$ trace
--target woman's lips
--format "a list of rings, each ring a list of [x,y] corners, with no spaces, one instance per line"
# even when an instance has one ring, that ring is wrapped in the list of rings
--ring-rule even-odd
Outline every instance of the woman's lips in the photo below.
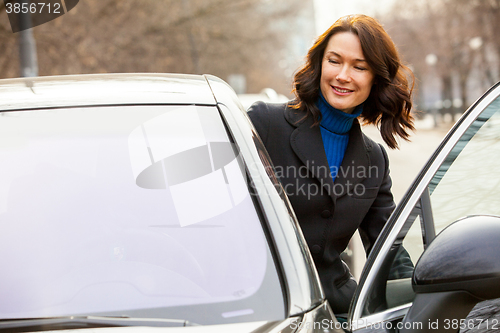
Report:
[[[346,95],[353,92],[353,90],[351,90],[339,87],[333,86],[332,87],[334,92],[340,95]]]

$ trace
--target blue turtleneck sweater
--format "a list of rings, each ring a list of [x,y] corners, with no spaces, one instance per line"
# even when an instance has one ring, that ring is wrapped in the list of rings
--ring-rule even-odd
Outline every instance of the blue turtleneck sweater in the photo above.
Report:
[[[356,108],[352,114],[345,113],[333,107],[326,101],[321,92],[317,103],[317,105],[322,115],[320,126],[321,133],[327,158],[329,164],[332,177],[335,181],[347,147],[349,138],[349,132],[355,119],[361,114],[363,109],[361,105]]]

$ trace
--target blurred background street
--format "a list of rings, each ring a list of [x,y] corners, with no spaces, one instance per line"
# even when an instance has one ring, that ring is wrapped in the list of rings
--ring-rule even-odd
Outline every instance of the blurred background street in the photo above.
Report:
[[[375,2],[367,0],[107,0],[81,0],[76,7],[63,16],[29,30],[30,36],[12,32],[4,3],[0,1],[0,78],[11,78],[23,75],[52,75],[129,72],[163,72],[203,74],[213,74],[229,82],[238,94],[254,94],[270,87],[280,94],[291,98],[291,82],[293,75],[302,64],[307,51],[316,37],[341,16],[354,13],[363,13],[376,17],[391,35],[404,59],[416,75],[416,111],[458,114],[465,109],[499,78],[500,35],[496,33],[500,27],[500,0],[409,0],[405,1],[383,0]],[[34,45],[30,50],[34,69],[26,71],[26,63],[21,64],[20,59],[26,60],[26,46],[27,42]]]

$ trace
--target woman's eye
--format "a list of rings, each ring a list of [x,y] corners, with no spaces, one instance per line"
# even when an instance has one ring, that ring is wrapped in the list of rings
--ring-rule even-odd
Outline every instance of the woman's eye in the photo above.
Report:
[[[363,70],[367,70],[367,68],[356,66],[355,69],[365,71]]]
[[[329,59],[328,61],[329,63],[338,64],[338,61],[333,59]]]

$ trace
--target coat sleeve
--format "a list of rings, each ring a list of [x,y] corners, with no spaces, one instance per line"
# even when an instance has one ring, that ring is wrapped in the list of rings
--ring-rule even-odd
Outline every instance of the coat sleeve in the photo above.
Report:
[[[387,154],[384,148],[379,144],[383,157],[383,168],[384,172],[381,185],[378,194],[361,223],[359,229],[360,233],[367,255],[369,254],[377,238],[395,207],[395,204],[391,190],[392,182],[389,173],[389,163]]]
[[[258,133],[265,146],[267,146],[267,142],[269,129],[269,125],[270,119],[269,110],[267,104],[261,101],[255,103],[248,109],[247,113]]]

